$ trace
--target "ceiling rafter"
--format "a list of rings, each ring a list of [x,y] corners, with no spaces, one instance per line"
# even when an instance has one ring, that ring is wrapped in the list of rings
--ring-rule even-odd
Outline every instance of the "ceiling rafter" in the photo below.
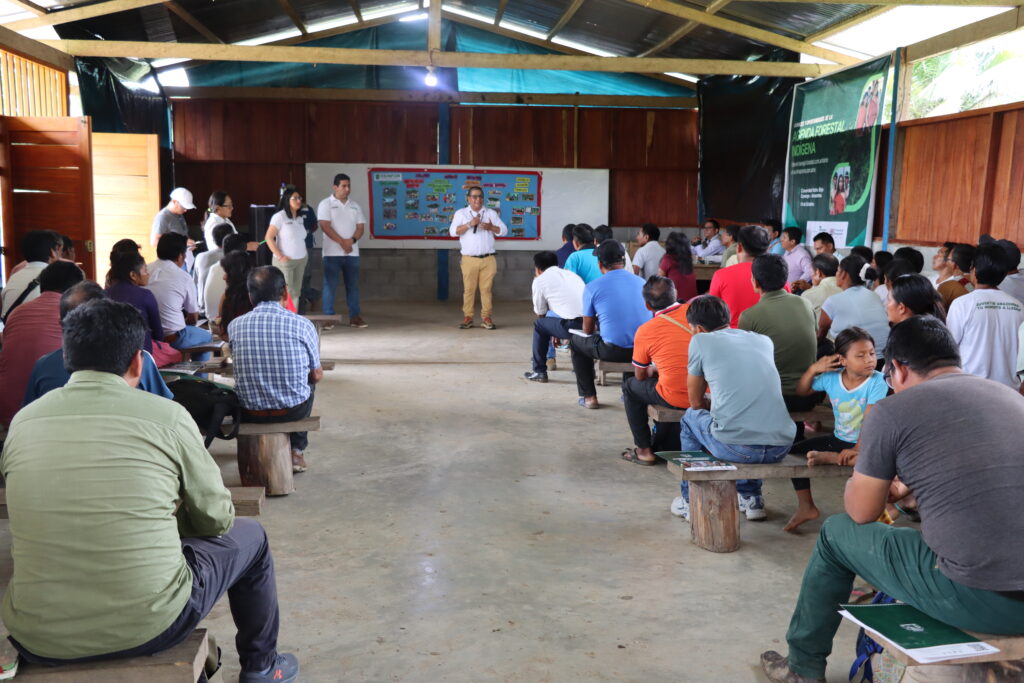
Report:
[[[358,22],[361,23],[363,22],[363,18],[359,1],[357,0],[348,0],[350,6]],[[423,7],[423,0],[419,0],[419,6],[421,10]]]
[[[661,52],[670,47],[697,28],[700,24],[691,20],[688,20],[671,34],[653,47],[638,54],[637,57],[648,57],[653,56]],[[714,0],[704,11],[708,14],[715,14],[729,4],[733,0]]]
[[[37,15],[43,15],[47,13],[47,9],[28,0],[6,0],[10,3],[24,10]]]
[[[215,34],[204,24],[198,20],[176,0],[166,0],[163,4],[169,10],[175,14],[208,40],[213,43],[225,43]]]
[[[690,8],[668,0],[625,0],[625,2],[652,10],[686,19],[763,43],[810,55],[842,65],[852,65],[860,60],[839,52],[815,46],[809,43],[791,38],[769,31],[728,19],[708,14],[703,11]]]
[[[131,56],[154,59],[169,58],[203,59],[213,61],[228,61],[413,66],[424,67],[431,64],[444,68],[509,68],[509,54],[458,52],[287,46],[252,46],[187,43],[88,40],[50,40],[39,42],[77,57],[116,57]],[[802,64],[793,62],[768,62],[737,60],[579,56],[573,55],[514,55],[514,64],[517,69],[535,69],[571,71],[658,73],[673,72],[762,76],[814,77],[833,72],[837,68],[829,65]]]
[[[301,16],[296,10],[289,0],[277,0],[278,3],[288,16],[299,31],[302,36],[308,36],[308,31]]]
[[[105,2],[101,2],[83,7],[74,7],[67,9],[48,12],[44,15],[29,19],[12,22],[4,25],[9,29],[19,31],[45,26],[57,25],[141,8],[161,3],[164,0],[109,0]]]
[[[74,60],[70,55],[36,40],[24,36],[0,25],[0,47],[59,69],[63,71],[75,71],[75,66]]]
[[[552,40],[556,34],[564,28],[580,8],[585,0],[572,0],[572,1],[554,25],[549,31],[547,35],[547,40]]]
[[[495,15],[493,23],[496,27],[499,25],[503,17],[506,10],[507,6],[509,0],[499,0],[499,4],[497,9]]]
[[[877,6],[869,9],[854,16],[840,21],[826,28],[805,37],[805,42],[814,43],[826,39],[831,36],[846,30],[854,26],[881,15],[893,9],[893,6]]]
[[[967,45],[1008,33],[1024,27],[1024,7],[1018,7],[985,19],[915,43],[906,47],[906,57],[908,62],[913,62]]]

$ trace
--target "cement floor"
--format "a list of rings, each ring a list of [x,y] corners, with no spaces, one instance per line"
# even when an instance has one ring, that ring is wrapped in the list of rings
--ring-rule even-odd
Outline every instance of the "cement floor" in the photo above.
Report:
[[[785,650],[784,636],[801,576],[821,524],[809,524],[801,536],[781,531],[796,503],[788,480],[766,483],[768,521],[742,524],[742,549],[719,556],[691,545],[688,526],[667,512],[678,487],[664,469],[640,467],[618,460],[617,453],[631,443],[616,386],[600,387],[601,411],[577,408],[574,380],[565,354],[547,386],[523,381],[529,362],[532,315],[527,302],[501,302],[496,310],[497,331],[459,330],[457,303],[370,304],[364,312],[369,329],[339,327],[323,336],[323,357],[339,361],[318,388],[315,413],[322,416],[323,430],[310,435],[309,471],[296,477],[296,493],[267,501],[262,518],[275,554],[281,611],[280,648],[300,656],[304,681],[726,681],[763,681],[757,658],[765,648]],[[206,621],[224,650],[226,681],[235,681],[234,629],[224,600]],[[853,655],[854,628],[841,627],[828,679],[843,682]],[[815,494],[824,515],[841,511],[841,480],[816,480]],[[232,443],[216,442],[213,449],[229,485],[239,483]],[[0,580],[9,577],[9,533],[0,526]]]

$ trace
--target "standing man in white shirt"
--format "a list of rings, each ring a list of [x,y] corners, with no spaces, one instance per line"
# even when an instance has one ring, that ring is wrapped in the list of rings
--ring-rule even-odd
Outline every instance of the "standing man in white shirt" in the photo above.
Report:
[[[364,235],[366,220],[360,206],[349,198],[351,187],[350,176],[340,172],[333,179],[333,194],[320,202],[317,211],[319,226],[323,233],[323,249],[324,289],[322,297],[323,314],[334,315],[334,299],[340,273],[344,280],[350,327],[363,328],[368,326],[361,316],[359,293],[359,274],[360,264],[358,240]],[[325,330],[331,329],[333,325],[324,325]]]
[[[507,228],[495,210],[484,208],[484,192],[480,186],[471,186],[467,193],[468,206],[456,212],[449,230],[450,236],[460,238],[461,266],[464,288],[464,298],[463,305],[464,319],[459,327],[465,330],[473,326],[476,291],[479,286],[483,329],[496,329],[492,319],[492,288],[497,269],[495,253],[495,237],[507,235]]]
[[[980,244],[976,252],[970,276],[975,283],[974,291],[955,298],[950,306],[947,317],[947,325],[959,347],[964,372],[1002,383],[1014,389],[1019,389],[1020,383],[1016,371],[1016,361],[1018,353],[1018,330],[1024,322],[1024,305],[1014,297],[997,289],[1008,272],[1009,260],[1003,247],[993,242]]]
[[[706,263],[721,263],[722,258],[725,248],[719,236],[720,226],[716,220],[712,219],[707,219],[703,225],[703,238],[697,238],[691,243],[694,245],[693,252],[694,256]]]
[[[534,255],[535,278],[532,284],[532,295],[534,311],[536,315],[533,336],[533,371],[523,373],[527,380],[543,383],[547,382],[546,356],[552,337],[560,339],[570,338],[570,329],[582,329],[582,301],[585,285],[582,279],[574,273],[557,267],[557,255],[552,251],[542,251]]]
[[[666,252],[664,248],[659,244],[660,230],[655,224],[647,223],[642,226],[638,232],[636,238],[639,247],[633,256],[632,271],[646,280],[652,276],[658,274],[660,263]]]

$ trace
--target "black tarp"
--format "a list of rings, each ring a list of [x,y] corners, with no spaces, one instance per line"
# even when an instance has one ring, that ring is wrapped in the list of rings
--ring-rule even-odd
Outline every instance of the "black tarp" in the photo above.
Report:
[[[779,219],[781,215],[792,88],[804,79],[742,76],[712,76],[701,80],[698,85],[700,121],[700,166],[699,179],[700,215],[702,219],[711,217],[738,222],[758,222],[765,218]],[[765,61],[799,62],[799,54],[775,48]]]

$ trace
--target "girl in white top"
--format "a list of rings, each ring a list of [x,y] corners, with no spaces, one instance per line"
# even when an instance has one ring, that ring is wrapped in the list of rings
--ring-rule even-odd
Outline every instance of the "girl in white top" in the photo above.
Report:
[[[203,227],[205,244],[208,250],[214,249],[213,229],[218,225],[225,224],[231,226],[233,233],[237,234],[237,230],[233,223],[230,219],[233,211],[233,204],[230,196],[225,191],[215,191],[210,196],[208,202],[208,216]]]
[[[303,198],[298,191],[288,191],[283,194],[279,206],[279,211],[273,215],[266,233],[266,243],[273,253],[272,264],[280,269],[284,274],[289,292],[297,303],[301,294],[301,281],[307,260],[306,231],[303,216],[299,213],[303,206]]]
[[[878,296],[865,287],[865,280],[874,280],[877,276],[875,270],[861,257],[854,253],[840,261],[835,283],[842,291],[829,297],[823,304],[819,320],[818,339],[823,340],[827,338],[834,339],[839,332],[851,327],[859,327],[865,329],[873,337],[878,357],[882,357],[889,333],[889,323],[885,308]]]

